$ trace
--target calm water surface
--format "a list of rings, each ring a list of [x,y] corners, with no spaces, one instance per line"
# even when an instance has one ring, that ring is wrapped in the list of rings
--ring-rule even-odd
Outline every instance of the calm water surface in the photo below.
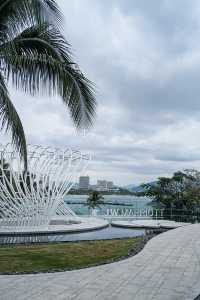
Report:
[[[104,239],[123,238],[140,236],[145,234],[145,230],[139,229],[131,229],[121,228],[109,226],[109,227],[102,229],[98,230],[79,233],[52,234],[51,235],[45,234],[46,235],[8,236],[0,236],[0,244],[27,243],[34,243],[57,242],[77,241],[84,240],[99,240]],[[149,201],[148,199],[131,196],[106,195],[104,198],[105,206],[104,204],[100,210],[99,208],[98,214],[106,214],[107,208],[132,208],[139,209],[148,208],[152,207],[148,205]],[[65,199],[66,203],[71,207],[76,214],[81,215],[86,215],[89,213],[86,204],[87,195],[68,195]]]
[[[114,208],[132,208],[136,209],[151,208],[150,204],[149,206],[150,201],[148,198],[142,197],[138,197],[127,195],[129,196],[119,195],[103,195],[104,199],[103,200],[105,203],[99,210],[98,214],[106,214],[107,209]],[[88,197],[87,195],[67,195],[65,199],[65,201],[72,209],[76,214],[81,215],[85,215],[89,214],[88,208],[85,204]]]
[[[0,236],[0,243],[1,245],[5,244],[22,243],[35,243],[58,242],[76,241],[91,240],[105,240],[117,238],[124,238],[140,236],[145,235],[145,230],[143,230],[137,229],[139,230],[132,229],[120,228],[109,226],[109,227],[102,229],[98,230],[79,233],[54,234],[48,235],[49,234],[43,235],[38,235],[16,236],[7,236],[9,237]]]

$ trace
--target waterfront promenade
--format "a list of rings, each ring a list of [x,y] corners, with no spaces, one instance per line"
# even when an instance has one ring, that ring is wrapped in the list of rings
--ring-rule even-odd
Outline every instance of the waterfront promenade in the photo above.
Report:
[[[137,255],[128,259],[119,262],[91,268],[74,271],[70,271],[57,273],[29,275],[0,275],[0,300],[19,300],[32,299],[51,300],[55,299],[94,300],[108,300],[106,299],[125,300],[193,300],[200,292],[200,224],[194,224],[169,231],[157,236],[148,242],[144,249]]]

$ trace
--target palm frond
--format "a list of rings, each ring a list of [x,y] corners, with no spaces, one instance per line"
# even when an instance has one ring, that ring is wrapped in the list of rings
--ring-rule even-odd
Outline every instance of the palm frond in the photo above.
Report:
[[[6,68],[6,76],[12,79],[13,83],[16,87],[24,90],[24,92],[28,92],[34,95],[40,92],[48,93],[51,96],[57,94],[61,96],[65,105],[69,108],[71,117],[77,128],[87,128],[92,125],[95,114],[96,104],[93,87],[91,83],[79,70],[71,61],[67,60],[63,61],[44,54],[38,54],[38,50],[34,49],[29,53],[25,52],[21,55],[18,55],[15,51],[15,56],[10,52],[4,56]]]
[[[47,54],[51,56],[69,64],[71,63],[71,55],[70,46],[58,29],[54,26],[46,22],[42,23],[44,24],[39,24],[31,26],[24,30],[16,36],[13,39],[3,43],[0,47],[0,51],[2,54],[6,52],[7,53],[11,51],[16,51],[20,55],[24,53],[27,54],[37,53],[38,54]]]
[[[5,129],[6,132],[10,130],[12,137],[12,142],[13,144],[19,152],[21,157],[23,160],[25,169],[27,169],[27,151],[25,135],[21,121],[16,110],[9,97],[6,85],[3,77],[1,73],[0,74],[0,111],[1,129]]]
[[[43,22],[47,21],[51,23],[52,22],[56,25],[60,25],[62,20],[62,15],[60,11],[58,6],[54,0],[0,0],[0,16],[1,14],[0,23],[0,32],[3,31],[9,30],[10,32],[13,31],[15,32],[16,30],[25,26],[30,26],[36,23],[42,24]]]
[[[70,81],[69,88],[65,88],[63,98],[65,102],[67,99],[67,103],[70,110],[71,117],[78,128],[86,128],[90,127],[93,123],[94,118],[96,113],[95,114],[96,108],[96,102],[94,94],[94,88],[92,83],[77,69],[72,65],[66,65],[65,68],[66,79]],[[67,87],[67,81],[66,84]]]

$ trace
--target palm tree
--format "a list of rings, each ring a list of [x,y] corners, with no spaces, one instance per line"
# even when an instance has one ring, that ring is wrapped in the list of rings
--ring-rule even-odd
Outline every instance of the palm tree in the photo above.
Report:
[[[100,205],[104,205],[103,197],[98,191],[94,191],[90,193],[88,198],[87,199],[86,204],[88,207],[90,211],[91,211],[98,207],[99,208],[102,206]]]
[[[11,132],[13,144],[19,152],[23,160],[26,168],[27,164],[27,154],[26,141],[23,127],[18,114],[10,98],[7,86],[10,80],[16,88],[32,95],[36,95],[40,92],[45,92],[50,96],[57,94],[61,97],[64,103],[69,109],[72,120],[77,128],[86,128],[91,125],[95,114],[96,103],[94,95],[94,91],[91,82],[81,72],[76,64],[73,62],[70,50],[70,46],[60,32],[62,16],[58,7],[54,0],[0,0],[0,117],[2,125],[1,128]]]

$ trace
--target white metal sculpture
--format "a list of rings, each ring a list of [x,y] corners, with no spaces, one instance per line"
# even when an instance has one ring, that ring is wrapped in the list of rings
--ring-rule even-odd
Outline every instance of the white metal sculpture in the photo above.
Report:
[[[28,171],[25,173],[22,162],[17,151],[13,150],[12,145],[8,144],[5,146],[0,145],[0,227],[9,226],[15,227],[24,226],[38,226],[50,224],[51,219],[56,215],[63,215],[69,218],[76,218],[75,213],[64,203],[64,197],[68,192],[72,186],[75,175],[84,171],[90,159],[89,155],[84,154],[80,151],[76,151],[69,149],[64,150],[48,147],[42,147],[38,145],[28,145]]]

